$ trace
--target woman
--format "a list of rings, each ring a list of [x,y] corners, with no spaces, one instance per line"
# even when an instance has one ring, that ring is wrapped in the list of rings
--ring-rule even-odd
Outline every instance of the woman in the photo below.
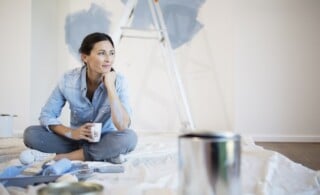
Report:
[[[35,159],[40,158],[47,155],[40,152],[51,153],[56,153],[54,159],[58,160],[62,158],[67,158],[71,160],[100,161],[108,161],[117,163],[121,163],[120,156],[133,150],[137,143],[137,135],[133,130],[129,129],[131,109],[130,109],[126,82],[123,76],[115,72],[112,66],[115,59],[115,51],[113,41],[107,34],[101,33],[93,33],[86,36],[83,41],[79,50],[82,60],[84,64],[81,68],[77,68],[67,72],[62,78],[41,110],[40,119],[41,126],[31,126],[26,129],[24,133],[24,142],[27,147],[34,149],[26,153],[34,155]],[[58,119],[66,102],[68,102],[71,111],[70,118],[70,127],[63,125]],[[94,123],[102,123],[102,132],[100,141],[96,143],[90,142],[91,136],[91,127]]]

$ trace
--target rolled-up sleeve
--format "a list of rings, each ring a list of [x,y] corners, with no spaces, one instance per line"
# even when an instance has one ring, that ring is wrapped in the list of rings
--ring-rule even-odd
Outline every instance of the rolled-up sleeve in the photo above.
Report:
[[[52,131],[49,129],[49,125],[57,125],[61,124],[60,120],[58,118],[60,117],[61,111],[65,104],[66,100],[61,90],[61,85],[63,82],[64,81],[60,81],[60,82],[55,88],[51,94],[43,108],[41,109],[40,118],[39,116],[40,124],[43,126],[47,128],[47,130]]]
[[[120,76],[120,77],[117,83],[116,82],[117,87],[117,91],[120,101],[126,110],[130,117],[131,120],[132,118],[132,109],[131,109],[129,97],[128,84],[128,83],[124,76]]]

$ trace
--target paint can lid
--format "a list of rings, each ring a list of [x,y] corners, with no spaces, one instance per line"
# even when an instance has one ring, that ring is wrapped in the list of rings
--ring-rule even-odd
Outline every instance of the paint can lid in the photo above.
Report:
[[[46,186],[47,187],[40,188],[37,192],[38,195],[60,195],[64,194],[73,195],[98,195],[102,194],[103,188],[103,186],[99,184],[88,182],[79,182],[69,183],[65,183],[61,182],[63,183],[51,183]]]

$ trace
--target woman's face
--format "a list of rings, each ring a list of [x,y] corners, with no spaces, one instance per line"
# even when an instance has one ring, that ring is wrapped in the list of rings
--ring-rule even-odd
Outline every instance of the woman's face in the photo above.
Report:
[[[114,48],[110,42],[108,41],[101,41],[96,43],[95,43],[89,55],[83,54],[82,55],[82,59],[87,65],[88,71],[92,72],[93,73],[102,74],[110,71],[115,58],[115,52]]]

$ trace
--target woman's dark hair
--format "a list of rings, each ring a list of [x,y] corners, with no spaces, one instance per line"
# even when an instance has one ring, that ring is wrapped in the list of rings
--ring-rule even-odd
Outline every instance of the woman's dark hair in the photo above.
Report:
[[[86,36],[83,40],[81,45],[79,49],[79,52],[83,54],[90,55],[90,53],[95,43],[102,41],[109,41],[114,48],[114,44],[112,38],[108,35],[104,33],[95,32],[95,33],[90,34]]]

